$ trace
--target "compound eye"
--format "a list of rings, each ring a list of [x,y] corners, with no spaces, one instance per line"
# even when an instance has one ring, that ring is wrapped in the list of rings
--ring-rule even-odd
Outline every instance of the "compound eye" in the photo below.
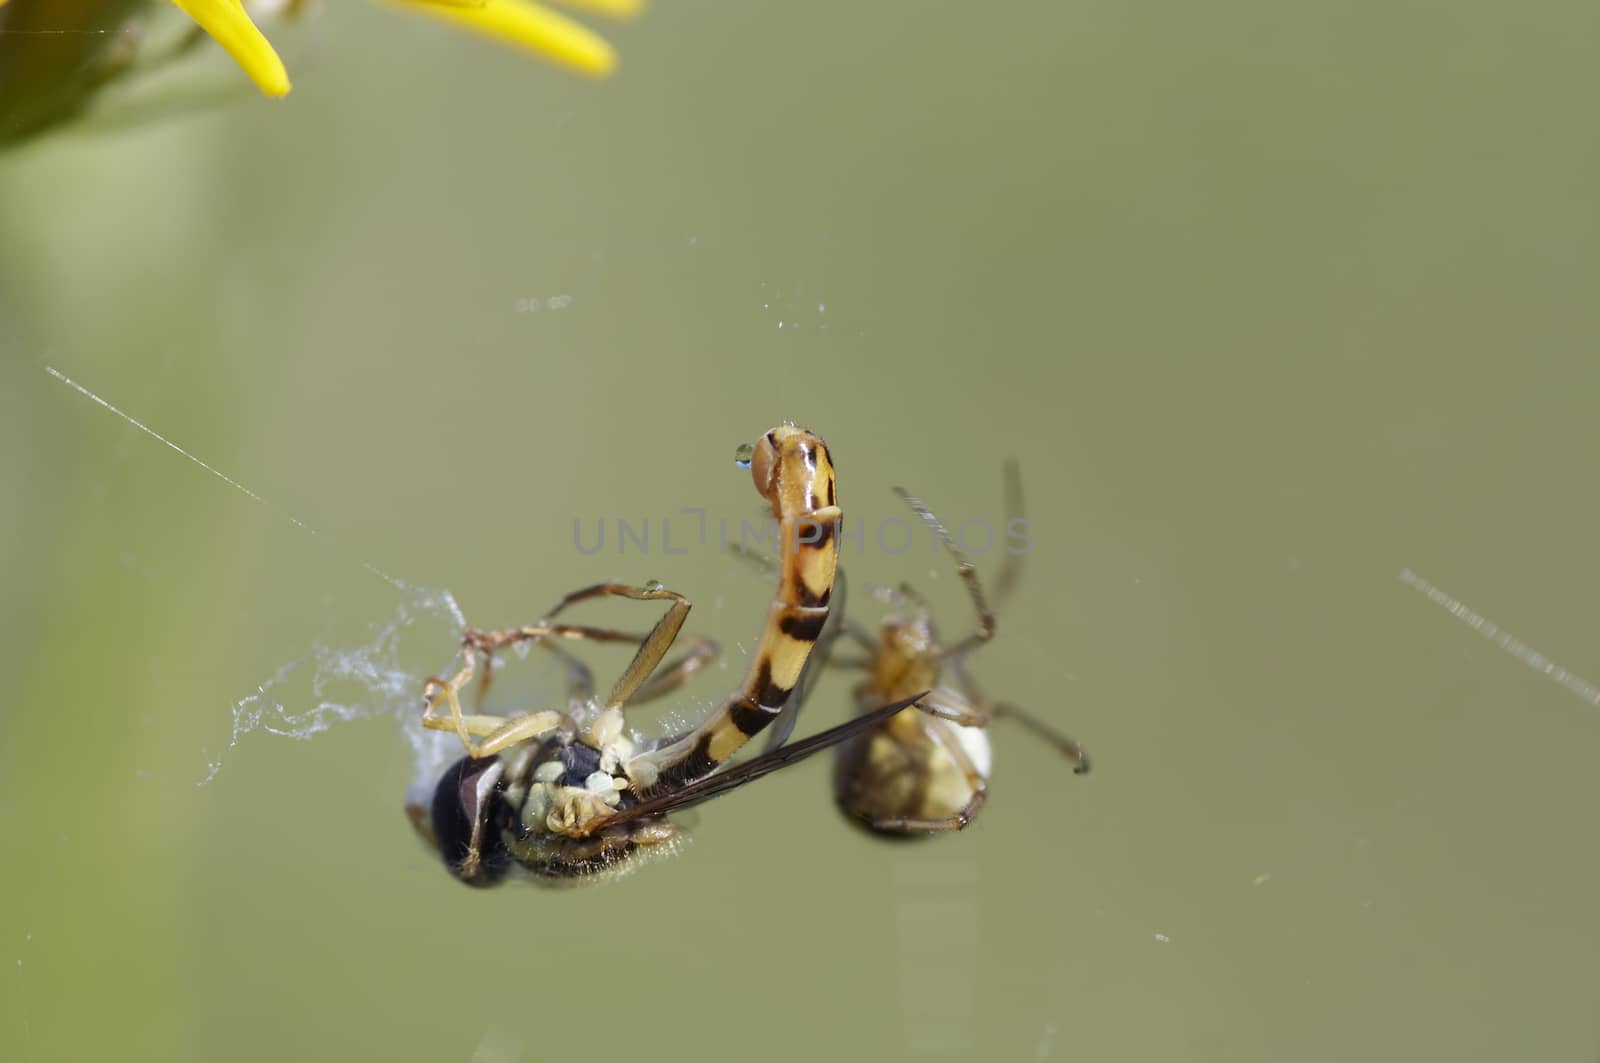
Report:
[[[499,785],[504,769],[502,762],[496,757],[477,759],[466,757],[450,766],[444,773],[435,791],[431,809],[431,821],[435,840],[445,864],[461,881],[474,886],[492,885],[504,876],[511,863],[511,855],[499,831],[490,821],[499,796]]]
[[[764,497],[772,501],[776,490],[775,477],[779,459],[778,445],[770,432],[755,443],[749,461],[753,481],[757,491]]]

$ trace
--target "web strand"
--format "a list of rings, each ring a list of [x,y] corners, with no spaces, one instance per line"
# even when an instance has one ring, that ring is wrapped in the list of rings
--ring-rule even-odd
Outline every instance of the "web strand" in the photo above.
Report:
[[[1419,576],[1408,568],[1401,571],[1398,577],[1401,581],[1421,592],[1428,600],[1441,607],[1482,636],[1532,669],[1559,683],[1592,705],[1600,706],[1600,688],[1552,661],[1491,621]]]
[[[405,665],[399,644],[408,633],[428,646],[455,643],[467,620],[449,592],[411,585],[390,575],[369,562],[360,561],[362,567],[401,593],[401,599],[387,617],[368,625],[368,640],[352,649],[342,649],[318,639],[305,654],[281,667],[232,705],[232,729],[226,744],[216,757],[208,759],[206,774],[195,785],[204,786],[215,780],[226,757],[246,735],[258,732],[304,740],[347,721],[393,716],[404,721],[404,734],[414,751],[419,780],[432,781],[448,762],[450,739],[440,733],[425,731],[416,708],[422,678]],[[311,536],[318,531],[55,368],[43,366],[51,377],[141,431],[255,502],[285,518]]]
[[[48,365],[43,368],[52,377],[166,446],[262,506],[277,513],[308,534],[315,536],[319,532],[304,521],[274,505],[252,490],[182,447],[53,367]],[[360,561],[362,567],[395,588],[403,591],[409,589],[406,583],[390,575],[368,561]]]

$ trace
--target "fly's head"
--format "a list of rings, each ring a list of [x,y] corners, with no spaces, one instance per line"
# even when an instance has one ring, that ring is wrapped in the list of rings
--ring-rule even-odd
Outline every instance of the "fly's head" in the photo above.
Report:
[[[653,768],[624,730],[620,710],[603,708],[581,729],[560,731],[541,742],[519,745],[488,758],[463,757],[444,771],[428,802],[412,799],[406,810],[421,835],[436,849],[450,872],[462,882],[475,886],[497,885],[518,863],[543,879],[568,879],[618,869],[641,846],[654,846],[674,839],[674,827],[662,817],[644,817],[609,826],[612,814],[637,802],[637,792],[654,779]]]

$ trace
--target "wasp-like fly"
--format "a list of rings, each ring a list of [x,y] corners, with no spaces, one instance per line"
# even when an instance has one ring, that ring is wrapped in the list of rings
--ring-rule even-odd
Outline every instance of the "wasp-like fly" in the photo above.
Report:
[[[453,677],[426,681],[423,726],[457,733],[468,754],[445,771],[428,803],[408,803],[408,814],[458,878],[472,885],[493,885],[517,864],[543,879],[572,879],[626,868],[636,855],[666,846],[678,831],[667,815],[715,797],[875,727],[918,700],[906,696],[835,728],[773,750],[727,771],[718,769],[784,711],[827,620],[837,566],[839,520],[833,464],[825,442],[809,431],[786,424],[770,431],[740,454],[779,523],[781,555],[778,587],[747,677],[718,710],[688,734],[652,744],[637,743],[624,730],[624,708],[673,689],[715,655],[715,644],[697,638],[680,660],[661,666],[691,609],[689,599],[654,582],[641,586],[605,582],[569,594],[537,624],[491,632],[468,630],[462,641],[463,666]],[[566,711],[544,710],[508,717],[464,713],[459,694],[474,676],[478,658],[519,642],[555,647],[552,638],[639,642],[636,654],[603,702],[594,697],[587,669],[569,655],[569,697]],[[646,636],[555,622],[556,615],[576,602],[603,597],[670,602],[667,612]]]

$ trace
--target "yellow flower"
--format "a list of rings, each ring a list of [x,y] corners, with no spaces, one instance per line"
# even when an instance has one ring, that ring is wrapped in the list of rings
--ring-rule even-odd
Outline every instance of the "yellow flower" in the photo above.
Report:
[[[486,36],[496,38],[545,57],[576,72],[596,77],[608,75],[616,66],[616,55],[610,44],[585,26],[530,0],[484,0],[478,3],[444,0],[386,0],[391,4],[415,10]],[[642,0],[561,0],[566,6],[618,18],[633,17],[643,6]]]
[[[577,22],[531,0],[385,0],[392,5],[421,12],[542,56],[576,72],[597,77],[608,75],[616,66],[616,53],[604,39]],[[281,97],[291,89],[287,72],[272,46],[253,23],[241,0],[171,0],[219,43],[267,96]],[[644,0],[560,0],[567,7],[619,19],[633,17],[644,7]]]
[[[266,96],[282,97],[290,91],[291,85],[284,65],[271,45],[253,23],[239,0],[171,0],[223,47]]]

